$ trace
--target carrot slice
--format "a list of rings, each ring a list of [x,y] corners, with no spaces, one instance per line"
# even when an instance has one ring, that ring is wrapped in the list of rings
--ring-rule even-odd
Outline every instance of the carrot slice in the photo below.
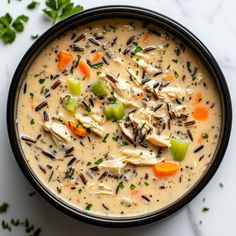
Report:
[[[178,171],[179,167],[178,163],[172,162],[161,162],[157,164],[152,167],[152,169],[154,173],[157,177],[164,177],[173,175]]]
[[[132,197],[136,197],[140,195],[140,189],[136,189],[131,192]]]
[[[79,136],[80,137],[85,137],[87,134],[86,129],[81,126],[77,127],[76,126],[75,122],[71,121],[68,121],[67,124],[68,128],[70,129],[72,133]]]
[[[203,121],[207,119],[208,117],[208,110],[207,108],[202,106],[199,106],[194,109],[192,114],[194,119],[201,121]]]
[[[73,55],[71,53],[64,50],[62,50],[59,55],[58,58],[58,66],[59,70],[63,70],[73,59]]]
[[[149,44],[150,38],[150,33],[149,32],[145,32],[143,37],[143,41],[142,39],[143,43],[147,44],[148,42]]]
[[[85,60],[80,60],[79,64],[79,68],[84,75],[85,77],[90,78],[90,69],[88,65]]]
[[[168,75],[165,79],[168,81],[173,81],[174,79],[175,78],[171,75]]]
[[[100,52],[96,52],[93,57],[92,62],[95,62],[101,59],[102,57],[102,53]]]
[[[62,186],[67,187],[72,187],[76,184],[72,183],[66,183]]]

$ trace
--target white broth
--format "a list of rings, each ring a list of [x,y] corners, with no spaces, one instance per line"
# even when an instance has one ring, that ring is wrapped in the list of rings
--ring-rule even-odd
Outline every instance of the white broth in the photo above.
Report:
[[[22,148],[29,165],[45,187],[69,204],[79,209],[95,214],[120,218],[135,215],[145,214],[159,210],[169,205],[185,194],[201,177],[211,161],[217,146],[221,123],[221,109],[217,90],[206,68],[199,57],[189,48],[173,36],[161,29],[142,22],[125,19],[111,19],[93,22],[65,33],[53,41],[40,53],[32,64],[23,83],[19,97],[17,119]]]

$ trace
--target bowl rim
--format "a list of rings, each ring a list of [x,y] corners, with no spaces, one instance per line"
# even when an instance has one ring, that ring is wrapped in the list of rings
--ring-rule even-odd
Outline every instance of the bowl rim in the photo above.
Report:
[[[89,9],[74,15],[56,24],[46,31],[27,51],[20,62],[16,70],[11,83],[8,96],[7,107],[7,126],[9,139],[14,156],[21,170],[26,178],[42,197],[52,204],[55,207],[66,214],[83,222],[99,226],[112,227],[128,227],[139,226],[161,220],[175,213],[181,209],[186,205],[204,188],[214,175],[220,164],[224,156],[230,136],[232,121],[232,108],[229,90],[224,76],[218,64],[212,55],[203,43],[193,34],[183,26],[172,19],[155,11],[139,7],[120,5],[108,5]],[[19,88],[19,83],[22,79],[22,75],[31,57],[37,53],[38,49],[46,41],[54,35],[60,35],[59,30],[67,31],[67,27],[72,28],[76,25],[83,24],[83,20],[92,21],[97,19],[101,16],[110,15],[112,14],[119,18],[125,15],[129,18],[137,17],[141,20],[145,18],[152,20],[171,28],[189,42],[193,42],[191,46],[195,48],[205,59],[212,70],[214,69],[216,83],[221,94],[222,114],[223,118],[221,132],[221,141],[215,156],[217,156],[212,163],[204,175],[200,178],[201,180],[191,188],[191,190],[187,195],[182,197],[173,204],[162,210],[146,215],[136,216],[132,218],[124,219],[114,218],[107,218],[97,215],[86,214],[86,212],[76,210],[64,201],[57,198],[41,184],[38,178],[32,173],[23,157],[18,140],[15,114],[16,112],[16,95]],[[131,17],[127,14],[133,14]]]

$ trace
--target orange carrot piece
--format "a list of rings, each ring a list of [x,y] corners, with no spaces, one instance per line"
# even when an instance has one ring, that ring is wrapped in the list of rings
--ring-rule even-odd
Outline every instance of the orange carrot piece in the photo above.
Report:
[[[76,184],[72,183],[66,183],[62,186],[67,187],[72,187]]]
[[[90,69],[88,65],[85,60],[80,60],[79,64],[79,68],[86,78],[90,78]]]
[[[94,55],[92,61],[93,62],[95,62],[101,59],[102,57],[102,53],[101,52],[98,52],[94,53]]]
[[[58,58],[58,66],[59,70],[63,70],[73,59],[73,55],[71,53],[64,50],[62,50],[59,55]]]
[[[100,99],[96,99],[94,102],[94,106],[96,107],[100,107],[102,105],[102,101]]]
[[[177,172],[179,168],[179,164],[174,162],[161,162],[157,164],[152,167],[153,173],[154,171],[155,176],[160,177],[164,177],[173,175]]]
[[[150,38],[150,33],[149,32],[145,32],[143,37],[143,41],[142,39],[143,43],[147,44],[148,42],[149,44]]]
[[[199,106],[194,109],[192,114],[194,119],[201,121],[203,121],[207,119],[208,117],[208,109],[206,107],[202,106]]]
[[[80,137],[85,137],[87,134],[86,129],[81,126],[77,127],[76,126],[75,122],[71,121],[68,121],[67,124],[68,128],[70,129],[72,133],[79,136]]]
[[[165,79],[168,81],[174,81],[174,77],[172,75],[168,75]]]
[[[140,189],[136,189],[131,192],[132,197],[135,197],[140,195]]]
[[[135,100],[139,100],[144,98],[146,95],[145,93],[141,93],[134,97]]]

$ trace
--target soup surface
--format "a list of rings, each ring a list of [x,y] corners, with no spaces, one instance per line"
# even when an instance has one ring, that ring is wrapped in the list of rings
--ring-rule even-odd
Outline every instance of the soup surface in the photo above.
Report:
[[[203,174],[211,160],[217,145],[221,122],[221,110],[217,90],[201,60],[185,45],[173,36],[161,29],[142,22],[125,19],[114,19],[93,22],[70,31],[56,39],[45,48],[33,62],[27,74],[19,96],[17,119],[22,148],[29,166],[44,185],[58,197],[76,208],[95,214],[117,217],[145,214],[156,211],[172,203],[185,194],[198,180]]]

